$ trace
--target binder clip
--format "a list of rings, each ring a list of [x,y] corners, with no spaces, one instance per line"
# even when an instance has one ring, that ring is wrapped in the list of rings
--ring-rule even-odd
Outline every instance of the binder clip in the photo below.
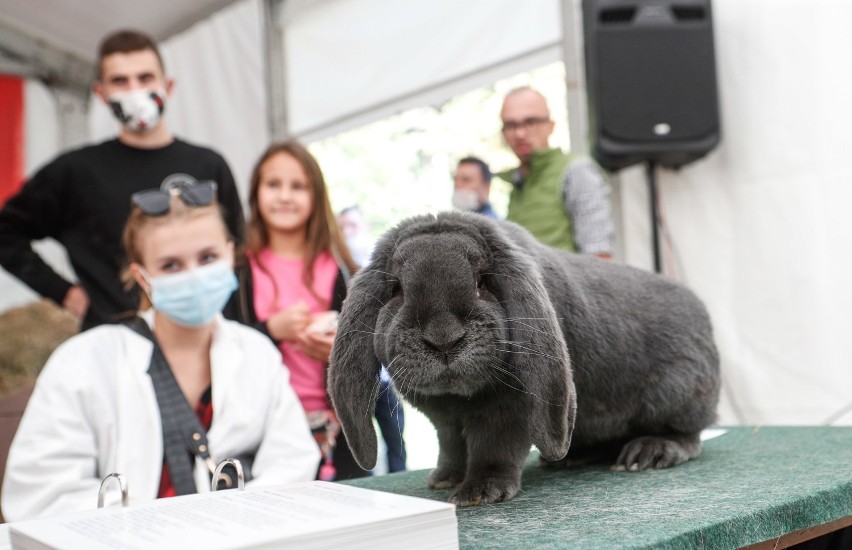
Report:
[[[229,488],[233,487],[233,480],[230,475],[222,473],[222,471],[227,465],[231,465],[236,472],[237,480],[237,489],[241,491],[244,490],[244,484],[245,484],[243,468],[241,462],[237,459],[229,458],[221,461],[213,471],[211,485],[211,491],[217,491],[220,479],[225,482],[225,488]]]
[[[127,507],[129,503],[128,485],[124,475],[117,473],[111,473],[104,478],[101,483],[98,495],[98,508],[104,508],[104,499],[106,491],[110,484],[110,482],[114,480],[118,482],[121,493],[121,501],[122,507]]]

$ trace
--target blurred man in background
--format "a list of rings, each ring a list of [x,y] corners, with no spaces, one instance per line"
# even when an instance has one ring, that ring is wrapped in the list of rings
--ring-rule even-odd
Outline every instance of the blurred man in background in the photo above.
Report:
[[[505,97],[501,112],[503,138],[521,163],[518,167],[496,175],[512,184],[507,219],[525,227],[539,240],[547,245],[605,258],[611,258],[613,229],[608,198],[610,188],[598,167],[590,158],[565,153],[559,149],[550,147],[548,142],[555,126],[543,94],[529,87],[514,89]]]
[[[479,158],[469,156],[460,160],[454,175],[454,191],[452,197],[452,204],[456,209],[475,212],[496,219],[500,219],[491,206],[489,198],[492,175],[489,166]]]
[[[41,295],[51,299],[82,320],[82,329],[119,320],[121,313],[135,312],[138,302],[125,288],[119,277],[123,266],[122,231],[131,207],[130,197],[135,192],[157,186],[187,185],[197,180],[211,180],[217,182],[218,198],[225,211],[228,228],[237,242],[241,242],[244,229],[243,213],[232,174],[224,159],[216,152],[184,142],[172,134],[162,116],[171,96],[175,81],[166,77],[158,48],[151,38],[137,31],[125,30],[108,35],[101,43],[98,55],[98,76],[93,86],[94,93],[111,109],[121,126],[117,138],[64,153],[40,169],[0,211],[0,265]],[[64,246],[79,282],[70,282],[55,272],[32,248],[31,241],[52,237]]]
[[[370,233],[369,224],[358,206],[351,206],[341,210],[338,216],[338,223],[349,250],[353,258],[358,265],[363,267],[368,263],[374,244],[372,237]]]

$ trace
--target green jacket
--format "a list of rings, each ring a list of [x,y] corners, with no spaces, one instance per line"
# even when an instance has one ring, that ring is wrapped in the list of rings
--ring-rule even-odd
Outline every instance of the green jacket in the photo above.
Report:
[[[520,167],[496,174],[497,176],[513,184],[508,207],[507,219],[521,225],[530,231],[540,242],[555,247],[572,251],[576,251],[572,222],[564,207],[563,182],[565,173],[572,156],[556,148],[533,152],[527,177],[522,179]]]

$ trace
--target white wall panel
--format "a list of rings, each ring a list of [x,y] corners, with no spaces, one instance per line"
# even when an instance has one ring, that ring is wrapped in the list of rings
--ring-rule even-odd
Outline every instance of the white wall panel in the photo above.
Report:
[[[852,331],[852,217],[852,167],[850,163],[852,116],[848,98],[852,96],[852,75],[843,68],[849,66],[852,38],[846,24],[852,20],[852,4],[841,0],[822,0],[805,5],[795,0],[716,0],[713,5],[723,134],[721,146],[706,158],[677,171],[660,172],[661,205],[679,263],[664,245],[669,273],[686,282],[707,302],[713,318],[726,384],[720,415],[723,422],[806,424],[825,422],[852,402],[852,347],[847,343]],[[627,262],[648,268],[651,264],[647,198],[643,171],[631,168],[621,178]],[[852,425],[852,414],[846,414],[840,421]]]

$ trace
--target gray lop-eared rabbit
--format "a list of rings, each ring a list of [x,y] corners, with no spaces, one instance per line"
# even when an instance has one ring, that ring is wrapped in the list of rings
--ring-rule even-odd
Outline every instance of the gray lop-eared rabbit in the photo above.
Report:
[[[455,488],[450,501],[462,506],[512,499],[520,489],[521,473],[532,443],[538,447],[543,462],[561,466],[576,460],[616,458],[615,469],[636,471],[674,466],[701,454],[700,431],[714,421],[720,386],[718,357],[706,308],[691,291],[667,278],[627,266],[573,254],[542,245],[520,226],[468,213],[451,212],[408,219],[381,236],[370,263],[353,278],[342,312],[328,372],[329,393],[357,462],[367,470],[375,466],[378,442],[372,422],[380,364],[386,365],[401,395],[430,418],[437,430],[440,449],[437,466],[427,479],[430,488]]]

